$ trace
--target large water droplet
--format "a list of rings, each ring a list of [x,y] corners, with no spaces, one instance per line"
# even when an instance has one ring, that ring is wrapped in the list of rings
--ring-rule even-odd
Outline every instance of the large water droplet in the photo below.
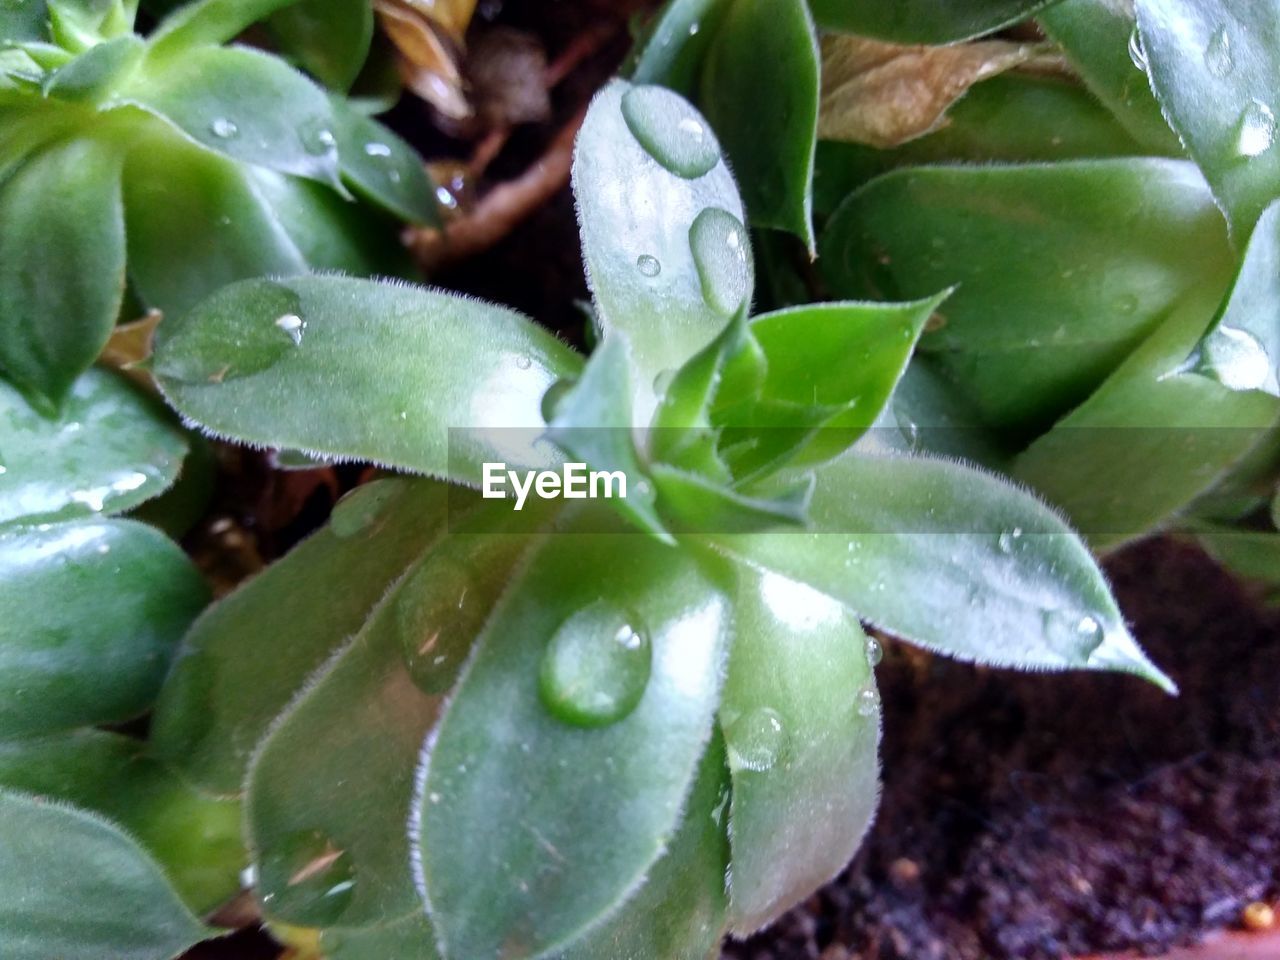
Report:
[[[865,654],[868,666],[873,669],[881,663],[883,658],[883,648],[881,643],[873,637],[867,637],[865,643]]]
[[[638,271],[644,276],[651,278],[658,276],[661,271],[661,262],[655,257],[648,254],[643,254],[638,257],[636,262]]]
[[[1086,657],[1099,647],[1105,638],[1105,629],[1097,619],[1088,615],[1082,616],[1059,610],[1046,610],[1043,615],[1043,624],[1048,643],[1055,652],[1068,654],[1073,657],[1082,654]]]
[[[645,85],[633,87],[623,96],[621,107],[624,119],[633,136],[658,163],[677,176],[688,179],[700,177],[710,171],[720,159],[720,148],[713,134],[694,108],[680,96],[662,87]]]
[[[744,713],[733,720],[726,728],[726,740],[731,767],[759,772],[767,771],[776,765],[786,745],[787,734],[781,717],[774,709],[767,707],[758,707]]]
[[[416,686],[428,694],[444,693],[451,689],[478,633],[487,617],[491,604],[484,602],[473,585],[471,572],[459,566],[456,558],[448,556],[428,557],[399,589],[396,601],[396,621],[405,663]]]
[[[1148,71],[1148,61],[1144,43],[1136,25],[1132,30],[1128,43],[1128,52],[1131,61],[1136,68],[1144,72]]]
[[[616,722],[630,713],[641,699],[650,677],[652,654],[649,638],[635,617],[601,599],[575,613],[562,623],[550,640],[541,665],[540,690],[544,703],[553,714],[566,722],[582,726],[601,726]]]
[[[653,389],[655,394],[660,397],[665,395],[673,382],[678,372],[674,369],[665,369],[656,374],[653,380]]]
[[[1273,363],[1261,341],[1247,331],[1238,328],[1222,325],[1205,341],[1200,362],[1209,366],[1219,381],[1233,390],[1252,390],[1264,388],[1272,377]]]
[[[698,214],[690,228],[690,246],[699,277],[704,299],[711,308],[725,316],[733,316],[743,304],[749,294],[751,283],[751,270],[746,232],[740,220],[731,213],[720,208],[710,207]]]
[[[347,538],[371,530],[377,522],[388,504],[404,490],[407,481],[396,478],[388,478],[367,483],[354,489],[341,498],[332,511],[329,526],[333,533],[340,538]]]
[[[1231,74],[1234,68],[1234,63],[1229,34],[1224,26],[1219,26],[1211,35],[1204,51],[1204,61],[1206,68],[1211,75],[1219,79],[1225,78]]]
[[[1246,106],[1238,122],[1237,151],[1241,156],[1248,157],[1258,156],[1272,147],[1276,133],[1276,119],[1271,109],[1265,104],[1255,98]]]
[[[212,134],[220,139],[232,139],[238,136],[239,132],[239,127],[231,118],[219,117],[211,121],[209,129]]]
[[[352,857],[320,830],[307,830],[288,834],[278,842],[268,844],[258,866],[258,872],[262,897],[270,912],[277,916],[287,917],[291,922],[315,926],[327,926],[337,921],[349,906],[354,895],[356,882]]]
[[[866,686],[859,691],[856,702],[857,711],[860,716],[867,717],[873,716],[879,711],[881,699],[877,689],[873,686]]]
[[[997,545],[1000,551],[1005,554],[1011,554],[1016,544],[1022,535],[1022,529],[1019,527],[1013,527],[1012,529],[1001,532],[998,536],[997,541]]]
[[[305,331],[305,323],[297,314],[282,314],[274,321],[275,325],[287,335],[295,346],[300,345]]]

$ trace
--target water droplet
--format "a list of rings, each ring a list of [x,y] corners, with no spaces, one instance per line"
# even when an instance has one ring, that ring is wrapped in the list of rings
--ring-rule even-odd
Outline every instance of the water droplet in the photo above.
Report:
[[[351,856],[320,830],[307,830],[288,834],[278,842],[267,845],[258,865],[259,887],[264,900],[270,903],[274,915],[287,918],[290,922],[314,926],[327,926],[338,920],[352,901],[357,883]]]
[[[1127,316],[1135,313],[1139,306],[1139,300],[1137,296],[1133,294],[1124,294],[1116,301],[1116,309],[1119,314]]]
[[[442,206],[451,210],[457,209],[458,205],[458,200],[445,186],[438,186],[435,191],[437,202]]]
[[[1219,26],[1211,35],[1204,53],[1204,63],[1209,73],[1216,78],[1223,79],[1230,75],[1234,68],[1234,63],[1229,34],[1224,26]]]
[[[301,344],[306,324],[297,314],[284,314],[277,318],[274,322],[290,339],[296,347]]]
[[[1020,527],[1015,527],[1010,530],[1003,531],[998,535],[997,544],[1000,551],[1005,554],[1010,554],[1013,550],[1017,542],[1021,537],[1023,532]]]
[[[516,358],[515,363],[516,367],[521,370],[527,370],[531,368],[532,364],[532,359],[526,355],[520,355]]]
[[[1144,72],[1148,71],[1148,61],[1144,43],[1136,24],[1130,35],[1128,43],[1128,52],[1131,61],[1136,68]]]
[[[745,228],[740,220],[731,213],[720,208],[711,207],[699,212],[690,228],[689,238],[691,250],[700,281],[704,299],[710,307],[725,316],[733,316],[746,301],[751,287],[751,266],[749,262]]]
[[[560,405],[571,392],[576,385],[576,381],[572,379],[561,379],[552,384],[543,395],[541,402],[541,411],[544,422],[550,423],[555,419]]]
[[[895,419],[900,435],[907,445],[908,450],[914,451],[918,449],[920,444],[920,433],[919,426],[903,411],[895,409]]]
[[[865,653],[867,662],[870,668],[874,668],[880,664],[883,658],[883,648],[880,642],[876,639],[872,637],[867,637],[865,643]]]
[[[675,369],[667,369],[661,371],[654,377],[653,384],[654,393],[660,397],[665,395],[674,380],[677,372]]]
[[[210,132],[216,137],[223,139],[232,139],[238,136],[239,132],[239,126],[232,120],[225,117],[218,117],[213,120],[210,125]]]
[[[329,525],[333,533],[340,538],[355,536],[372,528],[389,502],[399,496],[406,486],[406,481],[396,478],[388,478],[367,483],[354,489],[341,498],[332,510]]]
[[[1250,101],[1242,113],[1238,123],[1237,152],[1243,157],[1254,157],[1266,152],[1273,144],[1276,133],[1276,119],[1271,109],[1265,104],[1255,99]]]
[[[677,94],[662,87],[645,85],[633,87],[623,96],[621,107],[624,119],[633,136],[656,161],[672,173],[683,178],[692,179],[706,175],[720,160],[720,147],[703,119],[689,103]]]
[[[299,129],[299,138],[304,148],[313,155],[322,155],[328,153],[336,148],[337,141],[333,132],[323,120],[315,120],[304,124]]]
[[[733,720],[727,727],[725,732],[729,759],[732,768],[763,772],[767,771],[776,765],[785,747],[787,736],[781,716],[773,708],[759,707],[748,711]]]
[[[428,557],[398,589],[396,604],[396,622],[405,664],[415,685],[428,694],[442,694],[451,689],[491,606],[474,586],[472,572],[459,565],[457,557],[443,554]]]
[[[661,263],[655,256],[644,254],[638,257],[636,263],[638,269],[643,276],[651,278],[658,276],[661,271]]]
[[[640,701],[649,680],[652,656],[649,638],[635,618],[607,601],[600,600],[576,612],[563,622],[550,639],[540,670],[540,693],[547,708],[562,721],[581,726],[602,726],[618,721],[630,713]]]
[[[1263,344],[1253,334],[1238,328],[1222,325],[1205,341],[1199,363],[1211,369],[1218,380],[1233,390],[1252,390],[1266,387],[1273,373],[1273,364]]]
[[[1056,652],[1068,654],[1073,657],[1082,654],[1086,657],[1102,645],[1105,635],[1105,629],[1097,619],[1088,615],[1080,616],[1057,610],[1048,610],[1043,613],[1043,623],[1047,641],[1052,649]]]
[[[879,711],[881,699],[877,689],[873,686],[868,686],[860,690],[857,696],[857,711],[860,716],[867,717],[873,716]]]
[[[391,156],[392,152],[391,147],[385,143],[377,142],[369,142],[364,145],[364,151],[369,157],[386,158]]]

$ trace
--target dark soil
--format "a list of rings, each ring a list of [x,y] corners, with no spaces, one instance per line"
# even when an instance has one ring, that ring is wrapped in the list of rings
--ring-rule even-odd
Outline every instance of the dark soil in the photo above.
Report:
[[[724,960],[845,960],[1033,960],[1132,947],[1151,954],[1235,922],[1246,902],[1280,893],[1280,614],[1263,611],[1196,549],[1170,540],[1133,547],[1108,564],[1120,602],[1147,651],[1178,681],[1183,693],[1173,700],[1136,680],[1101,675],[1028,676],[978,669],[893,648],[879,671],[885,711],[883,798],[877,824],[847,873],[764,933],[725,949]]]

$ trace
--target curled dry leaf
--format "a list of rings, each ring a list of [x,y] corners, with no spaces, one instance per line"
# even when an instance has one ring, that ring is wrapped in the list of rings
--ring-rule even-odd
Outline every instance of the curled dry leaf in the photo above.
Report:
[[[428,0],[373,0],[380,25],[397,49],[400,72],[406,86],[437,109],[443,116],[455,120],[464,120],[472,117],[473,111],[465,92],[465,84],[459,62],[462,35],[470,18],[472,3],[453,4]]]
[[[153,389],[153,382],[150,373],[138,364],[150,357],[154,331],[164,316],[159,310],[151,310],[139,319],[117,325],[100,354],[99,362],[123,372],[137,383],[149,389]]]
[[[950,46],[901,46],[849,35],[830,35],[822,38],[822,82],[818,131],[820,138],[869,144],[888,149],[931,132],[946,123],[945,113],[973,84],[1033,60],[1041,51],[1040,46],[993,40]]]

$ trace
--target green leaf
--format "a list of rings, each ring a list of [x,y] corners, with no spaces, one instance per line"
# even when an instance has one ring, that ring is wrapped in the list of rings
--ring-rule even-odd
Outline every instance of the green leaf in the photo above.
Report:
[[[151,728],[156,755],[177,767],[196,784],[219,794],[238,792],[252,752],[274,720],[314,672],[362,625],[375,605],[411,561],[439,536],[447,508],[448,490],[436,484],[394,479],[364,486],[338,504],[330,524],[214,606],[190,630],[159,699]]]
[[[422,161],[408,144],[387,128],[357,111],[341,98],[333,97],[332,102],[341,171],[344,180],[354,192],[397,218],[419,224],[435,224],[439,222],[433,186],[428,178]],[[363,0],[357,5],[369,9]]]
[[[145,44],[137,37],[130,34],[92,46],[84,53],[72,59],[49,74],[42,85],[45,96],[70,101],[100,102],[108,97],[115,86],[124,80],[137,66],[145,52]]]
[[[174,483],[187,451],[187,442],[165,409],[113,372],[91,368],[74,383],[60,419],[51,421],[29,406],[17,391],[0,383],[0,418],[7,426],[0,440],[0,524],[19,519],[33,522],[67,519],[88,514],[124,512],[157,495]]]
[[[29,0],[25,3],[0,5],[0,41],[26,42],[48,40],[48,13],[46,0]]]
[[[949,0],[944,5],[932,0],[808,0],[815,18],[821,28],[906,43],[946,44],[990,33],[1033,15],[1036,11],[1051,4],[1055,0]]]
[[[1273,531],[1259,532],[1208,524],[1198,524],[1192,528],[1198,543],[1220,564],[1237,577],[1257,583],[1264,589],[1267,601],[1273,605],[1280,603],[1280,535]]]
[[[744,212],[728,168],[721,161],[700,177],[687,178],[669,169],[643,146],[633,129],[651,143],[672,140],[686,147],[703,147],[711,136],[705,122],[687,102],[668,91],[615,81],[598,93],[576,142],[573,173],[586,269],[595,300],[597,317],[605,332],[621,333],[629,341],[636,422],[647,423],[658,399],[653,380],[666,371],[678,368],[719,333],[729,318],[704,298],[702,272],[691,245],[691,224],[707,209],[718,209],[741,221]],[[746,230],[739,228],[736,259],[748,258]],[[623,100],[634,92],[632,120],[624,118]],[[750,300],[749,285],[743,300]]]
[[[752,226],[784,229],[798,236],[812,252],[815,245],[810,206],[818,112],[820,61],[815,31],[805,0],[731,0],[708,51],[702,79],[702,104],[726,150],[739,181]]]
[[[134,841],[108,822],[74,809],[9,792],[0,792],[0,935],[0,949],[9,960],[102,960],[169,960],[209,933],[180,901],[158,866]]]
[[[373,6],[368,0],[303,0],[290,4],[273,15],[269,21],[269,27],[284,51],[292,57],[306,70],[332,90],[347,91],[354,83],[368,57],[374,30]]]
[[[1179,151],[1178,140],[1166,122],[1154,97],[1145,71],[1135,63],[1129,47],[1136,28],[1132,6],[1104,0],[1063,0],[1042,11],[1038,19],[1045,32],[1062,47],[1090,90],[1113,114],[1135,139],[1161,154],[1172,155]]]
[[[532,448],[543,427],[539,401],[551,382],[579,371],[579,356],[555,338],[509,310],[424,289],[330,276],[312,276],[278,281],[250,280],[224,289],[176,321],[168,320],[158,328],[154,372],[167,398],[182,413],[213,433],[267,446],[300,449],[326,456],[369,460],[478,485],[482,461],[543,462],[548,452]]]
[[[64,400],[77,376],[93,362],[106,342],[119,311],[124,285],[125,250],[124,219],[120,185],[121,152],[116,144],[81,135],[46,149],[17,170],[0,188],[0,299],[5,311],[0,331],[0,369],[39,404],[56,406]]]
[[[659,490],[659,503],[664,519],[672,520],[674,528],[682,532],[716,531],[751,531],[776,527],[780,525],[804,525],[812,485],[804,480],[771,496],[757,496],[739,491],[699,473],[687,471],[656,463],[651,469]]]
[[[239,874],[248,861],[240,836],[240,805],[201,796],[162,765],[144,755],[145,743],[116,734],[86,730],[38,739],[0,743],[0,785],[51,800],[69,803],[107,818],[129,832],[164,869],[178,894],[197,914],[213,910],[240,890]]]
[[[405,828],[414,794],[414,775],[421,746],[488,615],[506,587],[511,572],[532,542],[527,533],[471,533],[465,518],[390,589],[355,638],[286,713],[260,747],[248,778],[248,828],[256,854],[259,897],[268,918],[296,925],[351,928],[378,925],[390,917],[419,915],[423,908],[413,884],[409,839]],[[484,512],[522,519],[499,505]]]
[[[185,56],[193,52],[189,48],[224,44],[232,40],[253,24],[297,0],[197,0],[190,2],[164,0],[162,7],[177,7],[163,19],[151,36],[152,47],[160,54]]]
[[[573,944],[556,960],[599,960],[602,956],[622,960],[706,960],[717,951],[726,923],[726,878],[729,862],[726,809],[729,791],[723,738],[715,731],[702,759],[698,775],[686,803],[683,819],[661,859],[656,862],[639,891],[614,916]]]
[[[901,301],[926,296],[950,284],[959,287],[942,312],[946,325],[922,338],[919,349],[969,396],[992,425],[1026,430],[1042,428],[1083,400],[1190,289],[1221,290],[1231,267],[1223,222],[1198,172],[1191,164],[1149,158],[995,168],[923,168],[886,174],[849,198],[832,217],[822,241],[823,265],[833,288],[841,295]]]
[[[635,536],[563,532],[549,537],[495,612],[423,759],[419,834],[424,895],[447,956],[535,956],[561,948],[621,908],[665,848],[675,830],[708,736],[719,686],[726,612],[724,597],[691,556]],[[475,830],[476,822],[491,823],[496,829]]]
[[[87,725],[120,722],[140,714],[150,706],[168,667],[170,653],[184,629],[207,599],[206,588],[191,563],[173,543],[153,529],[127,520],[74,522],[0,531],[0,720],[0,737],[27,736]]]
[[[1280,402],[1262,392],[1237,392],[1207,378],[1186,371],[1186,360],[1217,300],[1209,292],[1187,302],[1088,399],[1016,458],[1012,471],[1015,477],[1033,486],[1068,515],[1096,547],[1112,547],[1145,533],[1190,503],[1251,451],[1280,416]]]
[[[129,0],[46,0],[50,35],[59,46],[77,52],[87,50],[102,41],[131,31],[137,3]]]
[[[118,103],[139,107],[165,120],[197,144],[240,162],[322,182],[340,190],[336,124],[328,97],[320,88],[278,58],[248,48],[199,47],[181,50],[181,56],[159,55],[164,48],[155,46],[141,67],[118,93]]]
[[[1057,515],[1028,493],[969,466],[927,458],[866,456],[854,451],[820,469],[810,509],[812,533],[775,532],[710,538],[723,549],[757,567],[805,583],[845,604],[857,616],[922,647],[965,661],[1032,669],[1098,669],[1131,672],[1171,690],[1173,684],[1148,661],[1129,633],[1102,574],[1088,550]]]
[[[742,566],[735,604],[732,648],[720,713],[732,775],[731,828],[732,858],[728,880],[732,929],[746,935],[770,922],[841,871],[857,849],[876,809],[880,702],[867,652],[870,643],[854,617],[834,600],[794,580]]]
[[[1234,286],[1213,326],[1197,347],[1193,369],[1237,391],[1260,390],[1280,397],[1280,201],[1268,207],[1259,220],[1246,249]]]
[[[418,909],[411,915],[391,920],[376,926],[356,928],[326,928],[319,937],[319,945],[326,960],[386,960],[390,958],[411,958],[415,960],[435,960],[439,958],[430,921],[422,910]]]
[[[1243,243],[1263,210],[1280,194],[1280,150],[1274,149],[1277,131],[1275,94],[1280,85],[1280,8],[1273,3],[1234,2],[1227,0],[1136,0],[1137,20],[1151,84],[1169,122],[1202,170],[1228,215],[1237,242]]]
[[[707,49],[730,0],[671,0],[655,15],[636,45],[623,73],[635,84],[657,84],[676,91],[686,97],[695,97]]]

